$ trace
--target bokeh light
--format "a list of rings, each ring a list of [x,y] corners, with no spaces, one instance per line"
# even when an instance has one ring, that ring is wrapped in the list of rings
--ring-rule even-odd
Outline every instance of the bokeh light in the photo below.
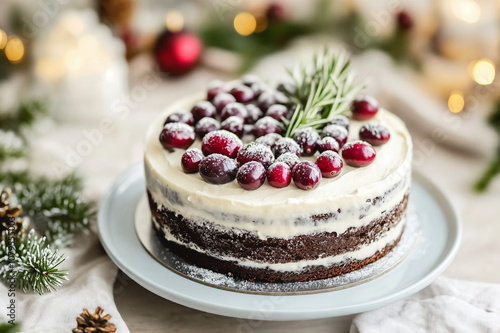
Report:
[[[459,113],[460,112],[464,109],[465,103],[464,97],[462,93],[459,91],[453,91],[450,95],[448,101],[448,106],[451,112],[455,113]]]
[[[241,12],[235,17],[234,22],[234,27],[237,33],[244,36],[247,36],[255,32],[257,26],[257,22],[254,16],[251,14],[247,12]]]
[[[472,76],[475,82],[482,85],[487,85],[491,84],[494,80],[496,75],[494,63],[488,59],[480,59],[473,64],[472,71]]]
[[[14,37],[10,39],[9,40],[5,47],[5,52],[7,59],[13,63],[16,63],[21,61],[24,55],[24,45],[20,38]]]
[[[0,30],[0,49],[1,49],[5,48],[6,44],[7,44],[8,38],[5,32],[1,29]]]
[[[257,16],[256,17],[256,25],[255,32],[258,33],[262,32],[266,30],[268,26],[268,20],[266,16],[264,15],[259,15]]]
[[[176,10],[172,10],[167,12],[165,20],[166,27],[168,31],[174,32],[178,32],[182,30],[184,26],[184,18],[181,12],[180,12]]]
[[[470,23],[475,23],[479,21],[481,14],[481,9],[476,1],[472,0],[452,0],[451,2],[452,10],[453,14],[459,19],[465,22]]]

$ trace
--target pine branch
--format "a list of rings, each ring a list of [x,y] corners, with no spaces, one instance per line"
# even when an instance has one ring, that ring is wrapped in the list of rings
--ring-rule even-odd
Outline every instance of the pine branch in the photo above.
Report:
[[[19,331],[21,327],[19,323],[17,323],[14,325],[7,323],[1,323],[0,326],[0,333],[14,333],[19,332]]]
[[[7,187],[11,187],[16,196],[18,203],[23,207],[24,215],[29,216],[33,224],[38,231],[46,237],[48,243],[58,248],[70,245],[73,239],[73,235],[79,231],[87,229],[91,219],[95,217],[95,213],[94,205],[86,200],[82,194],[82,188],[81,179],[73,175],[70,175],[58,180],[50,180],[44,177],[39,176],[37,177],[31,176],[26,173],[12,173],[10,174],[0,175],[0,184],[3,184]]]
[[[475,185],[475,189],[480,192],[486,191],[489,185],[490,185],[494,178],[500,175],[500,146],[497,151],[496,158],[492,161],[490,165]],[[496,108],[493,112],[488,119],[488,121],[493,127],[497,132],[500,137],[500,101],[496,104]]]
[[[63,281],[67,279],[67,271],[58,268],[66,258],[56,250],[52,250],[49,245],[45,245],[45,237],[39,238],[32,229],[28,235],[15,240],[14,245],[15,253],[12,257],[12,248],[9,240],[0,242],[0,277],[5,281],[10,282],[14,270],[16,272],[14,276],[16,287],[23,290],[24,292],[31,291],[35,292],[41,295],[47,292],[52,292],[62,285]]]
[[[291,102],[297,105],[297,106],[290,120],[286,123],[287,127],[286,137],[291,137],[299,129],[307,127],[312,127],[318,130],[325,126],[335,115],[341,114],[347,111],[355,97],[363,87],[363,84],[355,84],[355,75],[351,72],[350,63],[346,52],[341,52],[337,55],[333,55],[326,48],[323,53],[314,55],[312,62],[299,64],[289,73],[293,81],[295,88],[294,93],[288,93]]]
[[[15,132],[10,130],[6,131],[0,129],[0,163],[10,158],[19,158],[25,155],[25,145],[23,139],[16,134]]]
[[[36,120],[48,113],[48,100],[45,98],[40,98],[21,103],[17,111],[7,113],[3,115],[0,115],[0,129],[7,130],[11,130],[19,133],[23,126],[32,126]]]

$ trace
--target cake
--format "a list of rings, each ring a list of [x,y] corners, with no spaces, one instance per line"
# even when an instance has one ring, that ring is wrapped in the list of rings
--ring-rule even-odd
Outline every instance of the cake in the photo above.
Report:
[[[227,104],[214,113],[218,103],[212,86],[208,95],[215,107],[209,107],[204,94],[183,99],[170,106],[148,130],[144,159],[147,193],[152,216],[152,226],[164,246],[189,263],[240,279],[273,282],[296,282],[328,278],[357,270],[383,257],[396,246],[404,230],[411,182],[412,141],[409,133],[401,120],[369,98],[350,100],[351,112],[344,112],[351,119],[341,116],[329,117],[321,128],[296,130],[295,144],[281,138],[283,145],[267,150],[279,136],[276,132],[284,133],[287,121],[283,120],[277,131],[270,131],[255,142],[260,126],[245,124],[246,132],[253,132],[255,136],[241,133],[241,123],[236,120],[226,129],[233,129],[234,134],[220,129],[220,122],[204,120],[200,126],[192,127],[203,119],[196,108],[205,105],[209,118],[238,117],[238,111],[227,110]],[[243,117],[246,123],[251,123],[265,115],[280,113],[281,119],[294,119],[290,101],[283,103],[287,109],[262,106],[261,99],[241,99],[242,82],[231,82],[218,91],[230,91],[242,105],[260,105],[262,109],[271,109],[252,120],[248,120],[250,112]],[[215,163],[225,163],[226,171],[218,173],[205,170]],[[259,150],[258,158],[245,159],[243,151],[251,151]],[[236,143],[225,147],[210,146],[213,140]],[[170,132],[182,133],[175,142],[166,143]],[[278,163],[272,155],[268,161],[269,151],[280,156]],[[194,110],[184,114],[178,110]],[[272,171],[280,177],[272,179]],[[244,135],[239,143],[238,135]],[[243,85],[252,86],[244,80]]]

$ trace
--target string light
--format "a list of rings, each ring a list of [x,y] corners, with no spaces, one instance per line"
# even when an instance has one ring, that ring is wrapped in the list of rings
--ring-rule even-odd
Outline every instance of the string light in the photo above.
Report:
[[[8,38],[5,32],[1,29],[0,30],[0,50],[4,48],[5,48],[6,44],[7,44]]]
[[[451,8],[454,15],[459,19],[467,23],[475,23],[479,21],[481,14],[481,9],[479,5],[473,0],[451,0]]]
[[[184,19],[182,13],[176,10],[172,10],[167,12],[165,20],[166,28],[170,31],[176,33],[174,32],[179,32],[183,29],[184,25]]]
[[[459,91],[453,91],[450,95],[449,99],[448,100],[448,106],[451,112],[455,113],[459,113],[460,112],[464,109],[465,103],[464,97],[462,93]]]
[[[257,26],[257,22],[254,16],[251,14],[247,12],[241,12],[235,17],[234,22],[234,27],[237,33],[243,36],[247,36],[255,32]]]
[[[495,72],[495,65],[491,60],[487,59],[481,59],[476,61],[472,67],[472,76],[475,82],[481,85],[489,85],[494,81],[496,73]]]
[[[21,61],[24,55],[24,47],[23,43],[19,38],[15,37],[11,38],[11,40],[10,38],[5,47],[5,53],[8,60],[13,63],[17,63]]]

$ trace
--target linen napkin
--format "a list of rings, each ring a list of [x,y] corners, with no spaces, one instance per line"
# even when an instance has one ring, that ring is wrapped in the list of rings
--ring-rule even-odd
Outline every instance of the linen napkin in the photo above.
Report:
[[[393,304],[382,308],[357,315],[352,322],[350,333],[359,333],[382,332],[388,333],[395,332],[401,333],[408,332],[500,332],[500,284],[496,284],[473,282],[440,277],[428,287],[417,293]]]

